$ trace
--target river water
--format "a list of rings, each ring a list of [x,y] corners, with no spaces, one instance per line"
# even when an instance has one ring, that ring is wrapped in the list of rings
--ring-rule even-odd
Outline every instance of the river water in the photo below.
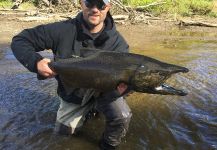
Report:
[[[146,55],[171,63],[183,66],[189,68],[190,72],[186,74],[179,74],[169,79],[168,83],[174,86],[185,90],[190,93],[186,96],[182,97],[176,96],[167,96],[147,94],[134,93],[128,96],[127,100],[133,113],[133,115],[128,134],[120,146],[120,150],[144,150],[148,149],[153,150],[171,150],[175,149],[180,150],[212,150],[217,149],[217,52],[217,39],[201,39],[199,34],[197,39],[189,39],[182,35],[180,30],[178,35],[174,40],[173,35],[164,34],[167,38],[158,42],[148,44],[144,49],[141,47],[134,47],[132,52]],[[29,72],[17,62],[8,46],[1,46],[0,53],[0,149],[5,150],[13,150],[17,149],[26,150],[34,149],[71,150],[96,150],[98,141],[104,128],[104,120],[102,116],[88,121],[84,126],[79,135],[70,137],[58,136],[53,134],[56,113],[59,103],[55,90],[57,85],[55,80],[51,79],[43,81],[38,81],[35,74]],[[42,54],[50,56],[49,51]]]

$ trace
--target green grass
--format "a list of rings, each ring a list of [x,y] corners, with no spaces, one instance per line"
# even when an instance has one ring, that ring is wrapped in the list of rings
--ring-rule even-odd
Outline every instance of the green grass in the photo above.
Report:
[[[13,4],[12,0],[0,0],[0,9],[5,8],[6,9],[10,9],[13,5]],[[28,9],[32,9],[36,7],[34,6],[33,2],[29,1],[27,2],[25,2],[20,5],[20,9],[24,9],[22,10]]]
[[[13,6],[13,2],[8,0],[0,0],[0,6],[1,10],[3,8],[11,8]]]
[[[175,14],[173,13],[179,14],[183,16],[200,15],[209,15],[211,12],[212,16],[215,16],[212,11],[213,7],[213,0],[164,0],[165,4],[155,5],[157,6],[151,6],[147,8],[144,9],[147,11],[153,13],[157,15],[164,13],[169,14]],[[158,1],[156,0],[123,0],[123,2],[127,5],[133,6],[134,7],[138,6],[142,6]]]
[[[25,10],[26,9],[35,9],[36,8],[35,4],[31,2],[32,3],[28,2],[25,2],[21,4],[21,8]]]

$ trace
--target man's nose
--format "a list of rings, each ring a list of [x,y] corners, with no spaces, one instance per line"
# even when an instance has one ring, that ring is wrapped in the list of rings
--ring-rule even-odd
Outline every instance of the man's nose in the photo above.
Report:
[[[95,13],[99,11],[99,10],[96,6],[95,4],[91,9],[91,11],[95,12]]]

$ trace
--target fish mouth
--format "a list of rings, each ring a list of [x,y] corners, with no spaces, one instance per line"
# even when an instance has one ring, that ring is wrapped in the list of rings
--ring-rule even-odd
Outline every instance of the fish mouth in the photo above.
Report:
[[[166,84],[162,84],[159,86],[154,88],[153,91],[155,94],[167,95],[171,95],[186,96],[188,93],[186,91],[178,89],[175,88]]]
[[[180,67],[179,69],[174,69],[176,70],[171,71],[171,74],[181,73],[185,73],[189,72],[189,69],[184,67]]]
[[[154,93],[158,94],[167,95],[172,95],[185,96],[189,93],[185,91],[180,89],[177,89],[165,83],[161,83],[160,85],[155,87],[155,88],[152,89]],[[172,74],[181,73],[185,73],[189,72],[189,69],[188,69],[184,67],[179,67],[181,68],[172,71],[170,77]]]

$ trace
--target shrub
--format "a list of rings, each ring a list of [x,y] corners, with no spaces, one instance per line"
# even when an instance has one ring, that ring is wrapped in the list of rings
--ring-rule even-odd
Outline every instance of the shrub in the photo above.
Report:
[[[157,14],[166,13],[176,13],[182,15],[190,15],[194,14],[201,15],[205,15],[209,14],[212,10],[213,6],[213,0],[164,0],[165,4],[155,5],[157,6],[151,6],[147,8],[145,8],[146,11]],[[155,0],[123,0],[123,1],[126,5],[130,5],[134,7],[136,6],[140,6],[149,4],[157,1]]]

